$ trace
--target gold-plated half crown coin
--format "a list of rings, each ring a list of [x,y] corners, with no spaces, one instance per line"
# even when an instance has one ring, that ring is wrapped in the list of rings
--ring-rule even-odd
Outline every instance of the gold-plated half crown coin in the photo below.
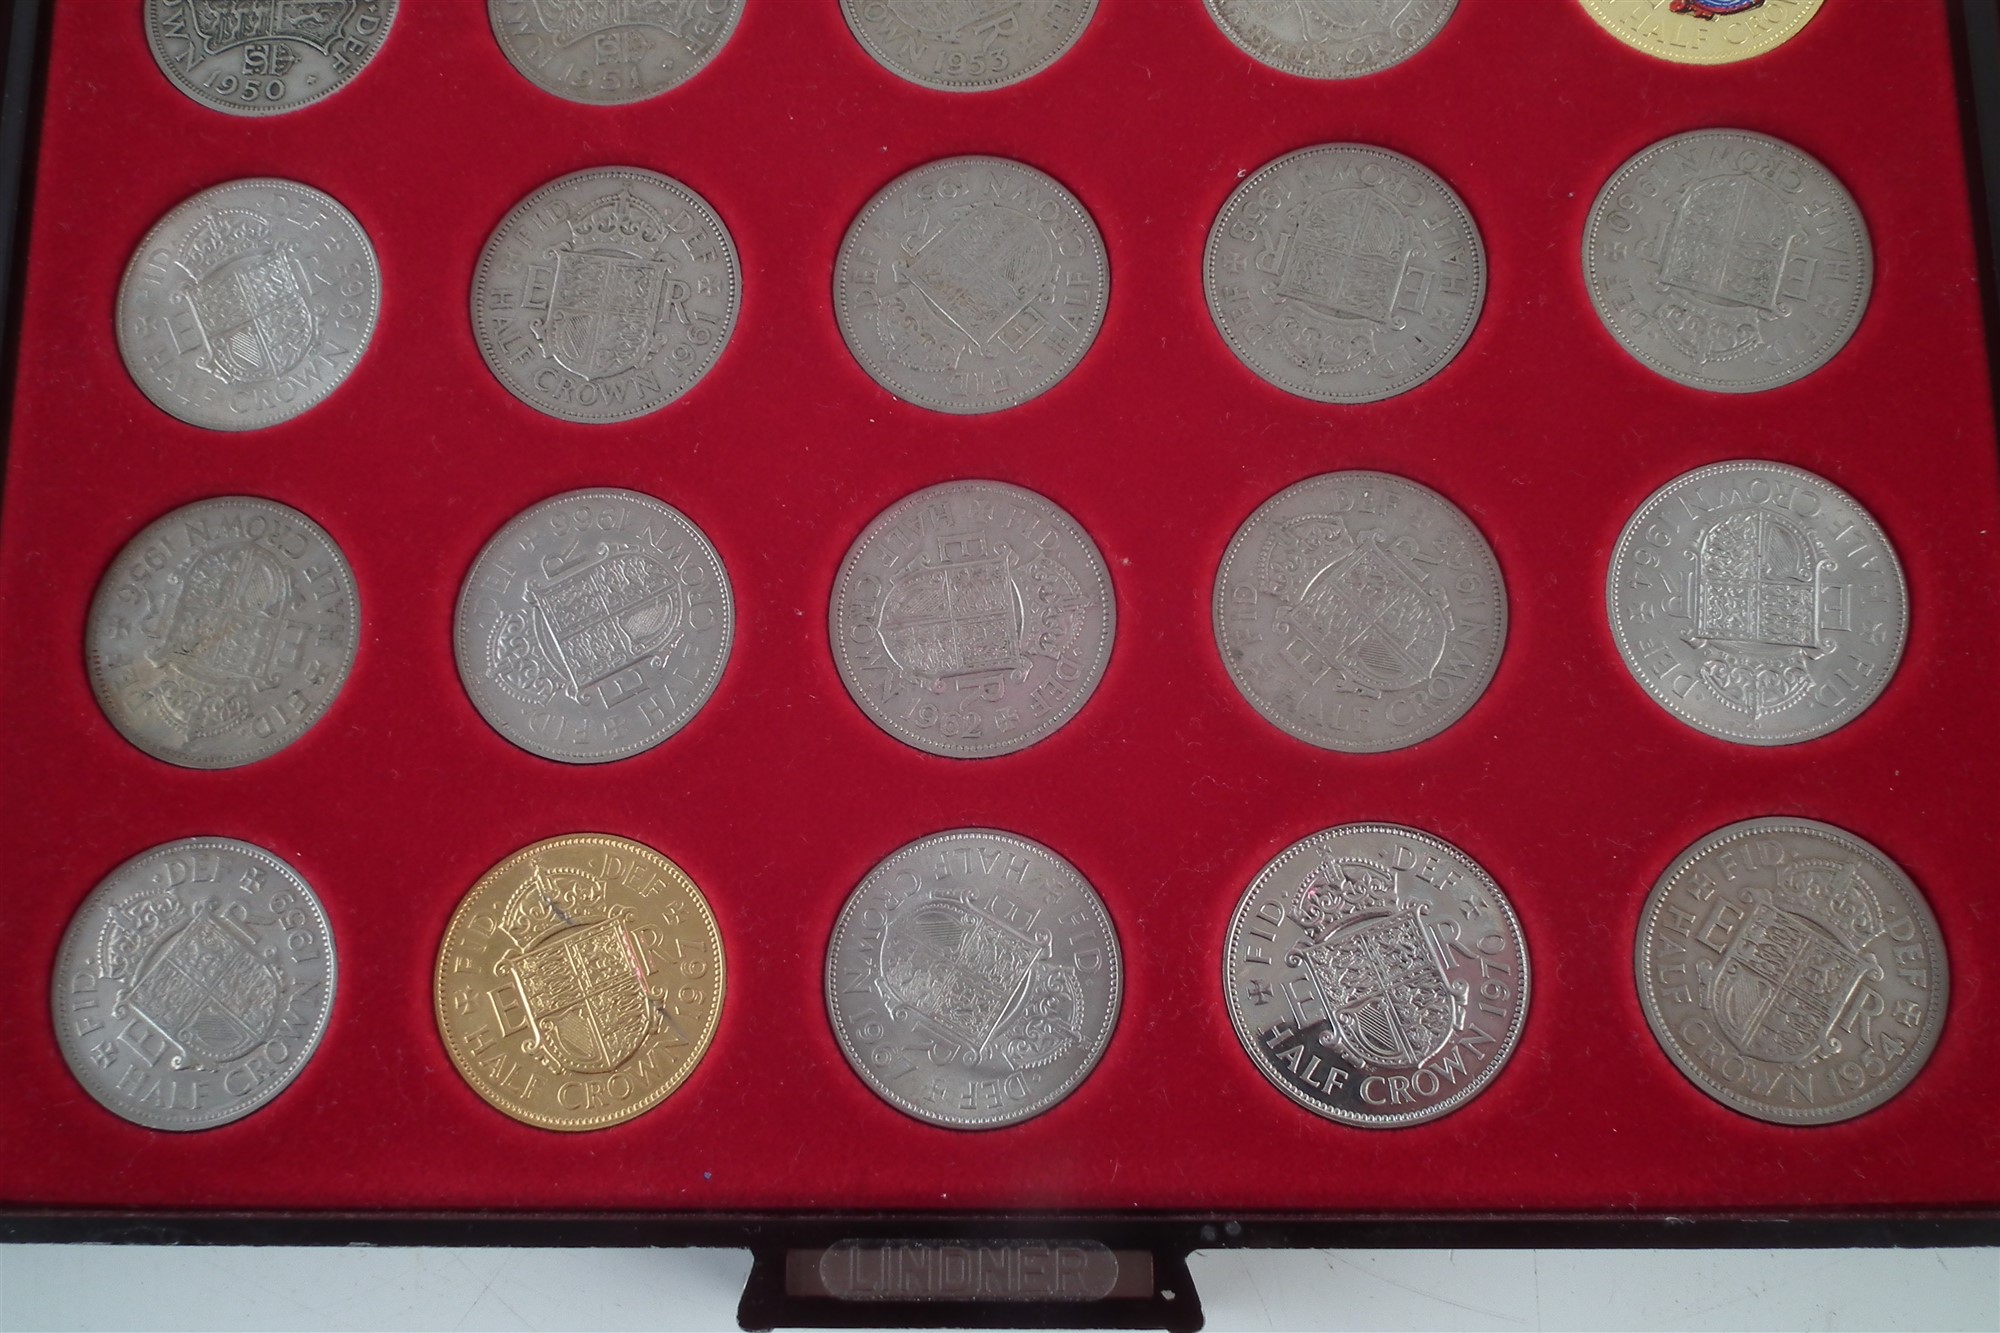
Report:
[[[1580,0],[1585,10],[1605,29],[1634,49],[1664,60],[1691,65],[1721,65],[1749,59],[1767,53],[1794,37],[1818,12],[1824,0]]]

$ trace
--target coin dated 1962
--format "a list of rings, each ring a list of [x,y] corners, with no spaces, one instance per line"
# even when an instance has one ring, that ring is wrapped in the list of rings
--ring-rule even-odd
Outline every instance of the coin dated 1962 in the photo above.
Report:
[[[1104,315],[1110,277],[1105,247],[1093,219],[1070,193],[1046,174],[1020,163],[993,157],[958,157],[930,163],[892,181],[858,214],[841,245],[836,265],[834,301],[838,325],[853,356],[878,384],[904,401],[942,412],[970,414],[1000,411],[1035,398],[1071,372],[1094,342]]]
[[[825,998],[837,1044],[855,1072],[883,1101],[920,1120],[952,1129],[989,1129],[1021,1123],[1046,1111],[1072,1093],[1095,1067],[1111,1039],[1122,999],[1122,961],[1116,929],[1096,891],[1071,863],[1044,845],[1013,834],[987,829],[959,829],[916,840],[886,857],[852,892],[834,925],[826,959]]]
[[[1231,919],[1222,972],[1232,1026],[1253,1064],[1283,1095],[1324,1118],[1361,1127],[1399,1127],[1431,1120],[1461,1107],[1494,1081],[1521,1039],[1530,991],[1530,970],[1523,933],[1505,893],[1475,861],[1444,840],[1395,824],[1356,824],[1327,829],[1291,845],[1265,866],[1247,888]]]
[[[840,0],[841,11],[856,39],[880,65],[903,78],[930,89],[948,92],[974,92],[1007,86],[1041,72],[1069,50],[1091,20],[1099,0]]]
[[[644,100],[674,89],[702,70],[732,36],[745,0],[694,0],[606,5],[602,0],[487,0],[489,23],[504,54],[520,73],[543,90],[571,101],[593,105],[620,105]]]
[[[1273,69],[1311,79],[1343,79],[1373,74],[1404,61],[1434,39],[1453,13],[1458,0],[1205,0],[1208,12],[1221,31],[1244,52]]]
[[[1614,547],[1607,579],[1607,614],[1620,654],[1633,677],[1655,701],[1683,722],[1718,738],[1752,745],[1781,745],[1814,739],[1849,723],[1880,696],[1898,668],[1908,631],[1908,593],[1900,563],[1885,533],[1855,499],[1824,479],[1797,467],[1762,461],[1734,461],[1697,468],[1659,489],[1636,510]]]
[[[288,112],[317,101],[342,88],[372,60],[389,35],[398,0],[322,0],[318,3],[276,0],[145,0],[144,25],[149,47],[160,68],[180,91],[202,104],[234,115],[259,116]]]
[[[1357,471],[1328,474],[1298,483],[1266,501],[1237,530],[1217,571],[1212,622],[1225,668],[1245,699],[1267,720],[1299,739],[1335,751],[1376,752],[1411,746],[1448,728],[1477,702],[1497,668],[1507,633],[1507,597],[1497,560],[1478,529],[1456,506],[1426,486],[1387,474]]]
[[[1900,868],[1871,843],[1836,827],[1805,818],[1758,818],[1726,826],[1686,849],[1661,876],[1642,910],[1635,950],[1636,983],[1647,1020],[1666,1055],[1704,1093],[1746,1115],[1779,1124],[1813,1125],[1846,1120],[1887,1102],[1916,1078],[1938,1040],[1947,1007],[1950,975],[1939,929],[1920,891]]]
[[[1823,0],[1580,0],[1585,10],[1607,31],[1631,47],[1662,60],[1695,65],[1719,65],[1748,59],[1765,53],[1793,38],[1819,10]]]
[[[1434,376],[1462,350],[1478,319],[1487,287],[1484,243],[1469,212],[1452,188],[1420,164],[1392,151],[1363,145],[1335,144],[1303,149],[1278,158],[1245,179],[1227,199],[1210,230],[1203,262],[1204,291],[1217,331],[1245,365],[1266,381],[1293,394],[1327,403],[1368,403],[1406,392]]]
[[[271,1101],[300,1074],[327,1028],[338,968],[328,921],[311,887],[288,863],[258,846],[228,838],[195,837],[156,846],[114,869],[79,905],[57,951],[51,1006],[60,1050],[82,1087],[105,1108],[134,1123],[160,1130],[199,1130],[239,1120]]]

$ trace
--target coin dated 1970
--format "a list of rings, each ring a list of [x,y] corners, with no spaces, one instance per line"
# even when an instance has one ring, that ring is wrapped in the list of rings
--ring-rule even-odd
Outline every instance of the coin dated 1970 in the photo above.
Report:
[[[621,105],[648,99],[679,86],[704,68],[732,36],[745,0],[684,0],[680,3],[603,4],[603,0],[487,0],[489,23],[504,54],[521,74],[544,90],[571,101],[591,105]]]
[[[1692,65],[1719,65],[1748,59],[1765,53],[1793,38],[1819,10],[1823,0],[1580,0],[1585,10],[1607,31],[1631,47],[1659,59]]]
[[[907,80],[941,92],[976,92],[1010,85],[1042,71],[1068,51],[1091,20],[1099,0],[840,0],[841,11],[856,39],[880,65]]]
[[[57,951],[51,1005],[60,1050],[79,1083],[98,1103],[129,1121],[158,1130],[199,1130],[239,1120],[271,1101],[300,1074],[327,1028],[337,974],[336,953],[326,917],[311,887],[289,864],[258,846],[228,838],[198,837],[162,844],[118,866],[80,903]]]
[[[1453,12],[1458,0],[1275,0],[1206,0],[1208,12],[1222,32],[1243,51],[1265,64],[1286,73],[1314,79],[1340,79],[1371,75],[1407,59],[1435,38]]]
[[[202,104],[234,115],[257,116],[288,112],[317,101],[342,88],[374,58],[388,36],[397,8],[397,0],[339,0],[333,3],[299,3],[294,0],[145,0],[144,22],[148,45],[160,68],[180,91]]]

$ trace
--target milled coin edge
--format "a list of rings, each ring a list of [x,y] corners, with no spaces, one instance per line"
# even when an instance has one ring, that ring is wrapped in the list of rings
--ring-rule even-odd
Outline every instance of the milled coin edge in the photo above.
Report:
[[[858,44],[877,67],[907,83],[931,91],[952,94],[974,94],[1001,90],[1030,79],[1048,70],[1076,45],[1095,17],[1099,0],[1081,0],[1082,15],[1071,34],[1040,61],[1025,69],[1002,78],[957,83],[922,78],[893,63],[862,30],[854,13],[856,0],[840,0],[839,7],[843,20]]]

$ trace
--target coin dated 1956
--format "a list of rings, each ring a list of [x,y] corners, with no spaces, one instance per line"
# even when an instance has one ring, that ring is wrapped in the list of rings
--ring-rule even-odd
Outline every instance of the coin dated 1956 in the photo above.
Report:
[[[338,0],[316,3],[282,0],[145,0],[144,23],[148,44],[159,67],[180,91],[202,104],[234,115],[257,116],[288,112],[317,101],[342,88],[373,59],[387,37],[396,14],[397,0]]]
[[[1454,11],[1458,0],[1205,0],[1210,17],[1231,41],[1258,61],[1286,73],[1314,79],[1344,79],[1372,74],[1406,60],[1436,37]]]
[[[198,837],[167,843],[138,855],[111,872],[79,905],[57,951],[51,1005],[60,1050],[79,1083],[100,1104],[129,1121],[158,1130],[199,1130],[239,1120],[271,1101],[299,1075],[325,1033],[336,985],[337,959],[327,919],[312,889],[293,867],[261,847],[228,838]]]
[[[952,1129],[989,1129],[1021,1123],[1070,1096],[1095,1067],[1111,1039],[1122,999],[1122,961],[1116,929],[1096,891],[1071,863],[1044,845],[1013,834],[987,829],[959,829],[916,840],[886,857],[852,892],[834,925],[826,960],[824,995],[838,1046],[857,1075],[884,1101],[914,1118]]]
[[[880,65],[908,81],[942,92],[976,92],[1010,85],[1044,70],[1071,48],[1093,16],[1098,0],[840,0],[841,11],[856,39]]]
[[[1792,39],[1820,9],[1823,0],[1580,0],[1584,8],[1597,23],[1628,46],[1660,59],[1692,65],[1720,65],[1759,56]]]
[[[1813,1125],[1849,1119],[1885,1103],[1914,1080],[1936,1045],[1948,1005],[1949,969],[1938,927],[1919,889],[1894,862],[1868,842],[1835,826],[1800,818],[1758,818],[1726,826],[1686,849],[1661,876],[1642,910],[1635,949],[1636,982],[1647,1021],[1667,1056],[1704,1093],[1746,1115],[1779,1124]]]
[[[705,67],[731,37],[741,13],[744,0],[683,0],[679,3],[604,4],[602,0],[487,0],[489,23],[504,54],[520,73],[543,90],[571,101],[593,105],[621,105],[648,99],[678,87]]]

